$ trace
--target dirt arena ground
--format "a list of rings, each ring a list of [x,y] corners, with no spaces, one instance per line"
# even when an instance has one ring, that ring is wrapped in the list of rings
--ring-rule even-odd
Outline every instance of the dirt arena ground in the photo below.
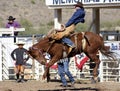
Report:
[[[93,84],[87,83],[86,85],[85,83],[83,84],[76,83],[74,87],[71,87],[63,88],[59,85],[61,85],[61,82],[57,81],[58,82],[54,81],[50,82],[49,83],[41,81],[31,80],[26,81],[28,82],[22,83],[17,83],[14,81],[6,81],[0,82],[0,91],[120,91],[120,83],[116,82],[105,82]],[[70,85],[70,84],[68,81],[68,85]]]

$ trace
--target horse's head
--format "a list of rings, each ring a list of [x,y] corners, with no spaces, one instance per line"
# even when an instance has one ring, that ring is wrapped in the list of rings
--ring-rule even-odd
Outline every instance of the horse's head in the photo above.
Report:
[[[31,55],[29,56],[33,56],[31,57],[37,60],[37,61],[44,65],[45,65],[46,61],[45,56],[44,58],[44,54],[49,46],[49,43],[48,45],[49,39],[48,38],[45,38],[41,39],[38,43],[34,44],[31,48],[30,46],[28,53]]]
[[[29,48],[28,52],[33,59],[35,59],[43,65],[45,65],[46,61],[44,57],[44,53],[42,49],[40,49],[37,47],[36,47],[33,46]]]

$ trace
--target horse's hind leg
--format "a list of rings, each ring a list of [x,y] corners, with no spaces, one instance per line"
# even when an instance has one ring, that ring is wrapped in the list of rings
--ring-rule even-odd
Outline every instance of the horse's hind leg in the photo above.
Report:
[[[96,83],[98,80],[98,70],[100,62],[100,61],[96,54],[92,55],[94,54],[91,55],[90,53],[89,58],[90,56],[91,60],[95,62],[95,66],[93,70],[93,79],[92,83]]]

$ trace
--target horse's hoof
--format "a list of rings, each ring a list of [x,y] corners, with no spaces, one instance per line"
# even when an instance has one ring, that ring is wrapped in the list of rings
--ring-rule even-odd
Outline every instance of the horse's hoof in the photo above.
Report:
[[[46,77],[44,76],[43,75],[42,80],[45,80]]]
[[[95,80],[91,80],[91,84],[95,84],[97,82]]]
[[[91,84],[94,84],[98,82],[96,79],[92,78],[91,79]]]
[[[45,80],[44,76],[43,78],[42,76],[42,80]]]
[[[47,82],[50,82],[50,77],[47,77]]]

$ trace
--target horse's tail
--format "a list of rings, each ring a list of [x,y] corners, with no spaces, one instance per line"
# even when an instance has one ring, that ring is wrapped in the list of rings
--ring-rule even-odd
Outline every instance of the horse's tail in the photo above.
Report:
[[[102,46],[102,49],[101,47],[100,51],[103,55],[107,57],[114,58],[113,56],[114,54],[115,53],[109,50],[109,46]]]
[[[110,51],[110,47],[109,46],[105,46],[104,43],[104,42],[103,40],[102,46],[100,50],[101,53],[106,57],[111,60],[114,60],[115,62],[116,57],[114,52]]]

